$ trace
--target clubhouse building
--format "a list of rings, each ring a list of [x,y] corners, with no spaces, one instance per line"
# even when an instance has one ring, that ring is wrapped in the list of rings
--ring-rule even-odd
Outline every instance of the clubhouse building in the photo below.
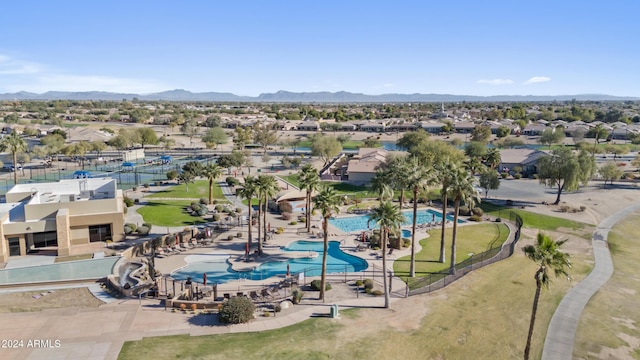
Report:
[[[19,256],[42,251],[62,256],[86,253],[92,243],[110,241],[121,241],[124,237],[124,206],[122,190],[117,189],[116,179],[108,178],[59,180],[59,182],[47,183],[17,184],[6,195],[6,201],[0,204],[0,262],[6,262],[10,256]]]

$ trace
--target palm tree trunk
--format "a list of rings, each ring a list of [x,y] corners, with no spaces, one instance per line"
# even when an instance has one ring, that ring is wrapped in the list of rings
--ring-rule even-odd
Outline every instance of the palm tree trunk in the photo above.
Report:
[[[16,185],[18,184],[18,180],[17,176],[18,174],[17,161],[17,155],[15,151],[13,152],[12,153],[13,164],[14,170],[14,185]]]
[[[542,284],[539,278],[542,268],[540,268],[536,273],[536,289],[531,316],[529,329],[526,346],[524,352],[524,359],[527,360],[529,359],[530,350],[534,327],[537,310],[541,289]]]
[[[417,198],[418,190],[416,186],[413,191],[413,216],[412,227],[411,250],[410,273],[410,277],[415,277],[415,240],[416,236],[415,235],[416,231],[417,219]]]
[[[252,243],[252,203],[251,205],[252,200],[250,196],[249,198],[248,205],[248,248],[250,252],[250,250]]]
[[[456,273],[456,246],[457,228],[458,212],[459,210],[460,200],[457,196],[455,200],[454,215],[454,220],[452,234],[451,257],[450,274],[455,275]]]
[[[266,243],[268,234],[267,233],[267,214],[268,202],[266,194],[265,193],[264,203],[263,220],[262,224],[263,226],[263,232],[264,240]]]
[[[326,280],[327,264],[328,242],[328,217],[324,217],[323,222],[323,230],[324,250],[322,262],[321,284],[320,291],[320,298],[324,303],[325,297]]]
[[[311,195],[308,189],[306,189],[307,193],[306,194],[306,201],[305,216],[307,231],[307,233],[309,233],[311,228],[310,220],[311,216],[310,215],[311,199]]]
[[[401,188],[400,199],[400,205],[399,207],[402,211],[405,198],[405,192],[404,187],[402,190]]]
[[[384,297],[385,299],[384,304],[384,308],[388,309],[390,304],[390,298],[388,288],[387,272],[386,253],[388,232],[386,228],[381,230],[381,238],[383,242],[382,245],[382,259],[383,275]]]
[[[257,232],[258,252],[261,256],[262,255],[262,251],[261,230],[261,226],[262,210],[263,212],[262,205],[262,198],[260,194],[259,197],[259,202],[258,215],[257,228],[258,232]]]
[[[210,205],[213,201],[213,178],[209,178],[209,198],[208,200]]]
[[[443,200],[442,209],[441,230],[440,253],[439,262],[444,263],[445,263],[445,228],[446,220],[445,222],[446,216],[447,200],[447,196],[446,192],[445,192],[442,199]]]

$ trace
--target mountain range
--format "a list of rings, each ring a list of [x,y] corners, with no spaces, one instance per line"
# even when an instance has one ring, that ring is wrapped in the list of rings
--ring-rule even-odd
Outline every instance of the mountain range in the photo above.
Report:
[[[377,95],[370,95],[359,93],[343,92],[297,92],[279,91],[275,93],[263,93],[256,97],[235,95],[231,93],[213,92],[196,93],[180,89],[148,94],[118,93],[96,91],[76,92],[51,91],[39,94],[24,91],[13,93],[0,94],[0,100],[93,100],[116,101],[138,99],[142,101],[192,101],[215,102],[256,102],[279,103],[398,103],[425,102],[532,102],[569,101],[574,99],[578,101],[635,101],[640,100],[638,97],[622,97],[603,94],[549,95],[542,96],[534,95],[506,95],[484,96],[440,94],[398,94],[394,93]]]

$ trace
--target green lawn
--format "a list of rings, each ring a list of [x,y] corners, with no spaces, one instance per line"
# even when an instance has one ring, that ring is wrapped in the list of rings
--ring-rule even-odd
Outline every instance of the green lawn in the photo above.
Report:
[[[446,262],[442,263],[438,262],[440,251],[440,242],[441,230],[437,229],[429,231],[430,237],[419,240],[422,250],[416,254],[416,278],[408,278],[410,265],[410,256],[401,257],[394,262],[394,271],[399,277],[408,282],[410,288],[422,277],[434,273],[444,271],[450,267],[451,246],[452,238],[452,229],[448,228],[445,233]],[[482,224],[458,226],[458,234],[456,244],[456,263],[460,263],[471,256],[471,254],[478,254],[493,248],[500,247],[508,237],[509,231],[507,225],[500,223],[486,223]]]
[[[550,216],[513,208],[500,206],[485,202],[483,202],[480,206],[486,214],[493,216],[509,219],[509,212],[513,212],[522,217],[525,227],[532,228],[536,228],[542,230],[550,230],[555,231],[561,228],[574,229],[572,230],[583,229],[587,224],[557,217]]]
[[[186,184],[172,185],[163,187],[164,190],[156,192],[148,196],[148,198],[204,198],[208,199],[209,187],[208,180],[198,180],[193,183],[188,184],[188,193]],[[213,192],[213,198],[219,201],[226,201],[226,200],[219,185],[214,181]]]
[[[204,223],[205,221],[203,218],[196,216],[189,215],[184,209],[185,207],[190,205],[191,201],[165,201],[159,200],[157,201],[149,201],[147,205],[138,209],[138,213],[143,216],[145,222],[160,226],[187,226]]]

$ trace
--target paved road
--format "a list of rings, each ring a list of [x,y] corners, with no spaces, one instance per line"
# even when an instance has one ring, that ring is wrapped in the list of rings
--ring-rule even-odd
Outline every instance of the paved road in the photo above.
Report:
[[[640,204],[634,204],[608,217],[598,225],[592,236],[592,244],[594,252],[595,264],[594,268],[588,276],[567,293],[556,310],[550,322],[545,341],[542,356],[542,360],[555,360],[572,359],[576,330],[582,311],[590,299],[608,280],[612,276],[614,269],[607,241],[608,233],[616,223],[640,209]]]

